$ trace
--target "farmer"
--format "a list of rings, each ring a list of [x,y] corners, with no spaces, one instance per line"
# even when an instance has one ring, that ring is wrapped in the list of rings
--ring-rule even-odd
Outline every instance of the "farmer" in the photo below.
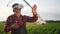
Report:
[[[10,34],[27,34],[26,29],[26,22],[35,22],[38,18],[36,11],[37,7],[35,4],[32,9],[33,17],[23,15],[25,16],[22,16],[21,14],[21,10],[23,7],[23,5],[16,3],[12,5],[13,11],[15,13],[9,16],[8,17],[6,21],[5,27],[4,30],[5,33],[10,32],[12,33]]]

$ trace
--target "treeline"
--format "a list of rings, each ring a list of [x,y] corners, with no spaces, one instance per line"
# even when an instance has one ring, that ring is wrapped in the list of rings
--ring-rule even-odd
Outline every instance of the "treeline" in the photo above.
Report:
[[[0,23],[5,23],[5,21],[0,21]]]
[[[60,23],[60,21],[56,21],[50,20],[48,22],[48,20],[45,22],[52,23]]]

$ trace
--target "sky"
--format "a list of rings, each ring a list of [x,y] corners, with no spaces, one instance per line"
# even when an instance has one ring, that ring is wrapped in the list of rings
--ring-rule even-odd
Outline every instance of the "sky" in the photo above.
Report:
[[[60,0],[26,0],[33,7],[34,4],[36,4],[37,5],[37,13],[43,20],[60,20]],[[15,3],[23,4],[24,7],[21,12],[22,15],[32,16],[32,11],[31,11],[32,9],[23,0],[10,0],[10,1],[9,0],[4,0],[4,1],[3,0],[0,0],[0,21],[5,21],[9,15],[13,14],[13,11],[12,11],[12,6]],[[11,2],[8,6],[7,5],[9,2]],[[12,2],[11,1],[12,1]]]

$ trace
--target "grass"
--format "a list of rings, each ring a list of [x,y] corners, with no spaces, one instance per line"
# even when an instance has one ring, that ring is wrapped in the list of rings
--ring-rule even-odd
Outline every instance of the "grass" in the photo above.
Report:
[[[49,23],[41,25],[39,24],[35,24],[27,23],[26,27],[27,29],[27,33],[30,34],[60,34],[59,31],[60,33],[60,23]],[[4,23],[0,23],[0,34],[5,34],[7,33],[4,33],[3,28],[4,30]]]
[[[47,23],[49,24],[39,25],[35,24],[37,25],[30,25],[32,24],[27,25],[28,34],[58,34],[58,33],[60,29],[60,23]]]

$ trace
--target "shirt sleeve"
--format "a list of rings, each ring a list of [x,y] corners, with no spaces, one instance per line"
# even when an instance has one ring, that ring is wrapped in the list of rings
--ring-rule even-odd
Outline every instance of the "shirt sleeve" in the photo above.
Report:
[[[37,14],[33,15],[33,17],[27,16],[26,15],[27,21],[28,22],[35,22],[38,18]]]
[[[11,21],[11,17],[9,16],[6,21],[5,24],[4,32],[9,32],[10,31]]]

